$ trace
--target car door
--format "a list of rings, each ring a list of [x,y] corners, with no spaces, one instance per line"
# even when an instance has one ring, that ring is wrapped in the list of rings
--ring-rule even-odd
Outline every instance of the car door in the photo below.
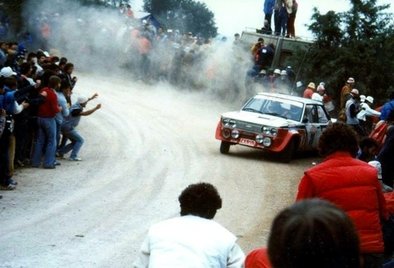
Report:
[[[329,119],[322,105],[312,104],[307,104],[305,108],[304,118],[303,122],[305,122],[306,134],[306,141],[305,145],[306,149],[311,150],[317,148],[319,139],[322,133],[327,126]]]

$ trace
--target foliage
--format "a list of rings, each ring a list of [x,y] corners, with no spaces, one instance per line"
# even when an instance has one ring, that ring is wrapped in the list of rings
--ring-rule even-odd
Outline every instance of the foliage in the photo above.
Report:
[[[309,52],[301,73],[305,81],[325,81],[328,88],[333,97],[338,97],[339,91],[349,76],[356,78],[356,86],[363,95],[371,95],[382,102],[387,96],[387,91],[393,90],[394,78],[393,72],[394,68],[394,35],[392,14],[383,12],[390,6],[386,5],[376,5],[376,0],[350,0],[352,8],[347,12],[341,13],[330,11],[325,14],[320,14],[317,8],[314,8],[312,19],[309,29],[316,38],[316,42]],[[300,61],[300,57],[292,59]]]
[[[217,36],[217,28],[214,21],[214,15],[207,7],[204,3],[196,2],[192,0],[144,0],[144,10],[151,13],[163,24],[168,28],[177,29],[182,33],[191,32],[195,35],[199,35],[206,38]]]
[[[7,15],[10,21],[10,26],[12,26],[12,30],[18,32],[23,26],[23,21],[22,21],[20,16],[22,9],[23,5],[25,1],[21,0],[15,0],[13,1],[0,1],[0,11]]]

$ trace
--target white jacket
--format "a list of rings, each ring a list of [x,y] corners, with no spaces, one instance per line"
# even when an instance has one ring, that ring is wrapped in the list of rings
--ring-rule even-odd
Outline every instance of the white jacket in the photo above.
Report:
[[[244,259],[244,254],[236,242],[236,237],[230,232],[215,221],[191,215],[187,215],[163,221],[156,224],[151,227],[147,236],[143,243],[137,260],[132,267],[139,268],[143,267],[158,268],[224,268],[229,267],[234,268],[243,267]]]
[[[379,117],[381,113],[372,109],[367,103],[364,102],[360,104],[361,111],[357,114],[357,117],[359,120],[366,121],[366,116],[374,116]]]

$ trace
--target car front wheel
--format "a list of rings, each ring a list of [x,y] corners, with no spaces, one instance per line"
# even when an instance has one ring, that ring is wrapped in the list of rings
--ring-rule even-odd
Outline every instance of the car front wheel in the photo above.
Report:
[[[230,144],[229,142],[221,141],[220,150],[220,151],[222,154],[226,154],[228,153],[230,148]]]
[[[280,158],[283,163],[288,163],[292,160],[295,150],[295,142],[293,138],[288,144],[282,153],[280,154]]]

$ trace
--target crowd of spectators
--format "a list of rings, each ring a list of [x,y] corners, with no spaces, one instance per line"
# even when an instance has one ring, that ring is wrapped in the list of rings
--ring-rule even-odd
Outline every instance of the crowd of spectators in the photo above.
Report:
[[[77,155],[84,140],[75,129],[79,122],[81,116],[89,115],[101,107],[99,104],[91,110],[82,111],[87,102],[97,97],[97,93],[90,98],[78,97],[72,98],[73,89],[78,79],[73,75],[74,65],[65,58],[50,54],[46,51],[40,50],[28,52],[24,47],[14,42],[8,43],[0,41],[1,53],[4,58],[0,66],[0,113],[1,117],[0,136],[0,186],[2,190],[15,190],[17,183],[13,177],[15,168],[26,167],[40,167],[52,169],[61,164],[56,159],[56,155],[62,156],[72,150],[69,160],[78,161],[82,159]]]

